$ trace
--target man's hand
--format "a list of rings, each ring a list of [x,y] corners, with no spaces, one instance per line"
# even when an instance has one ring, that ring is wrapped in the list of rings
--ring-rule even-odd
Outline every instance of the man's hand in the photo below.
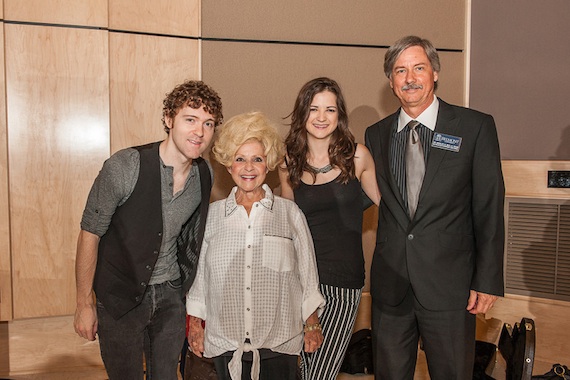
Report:
[[[74,324],[75,332],[81,337],[86,339],[90,341],[94,341],[97,332],[98,324],[97,315],[95,306],[91,303],[83,306],[77,306],[74,319]]]
[[[486,313],[494,304],[498,298],[498,296],[493,295],[480,292],[476,292],[475,290],[470,290],[470,296],[468,301],[467,310],[472,314]]]
[[[97,235],[81,229],[78,239],[76,261],[76,273],[77,303],[74,320],[74,327],[77,334],[82,337],[91,341],[95,340],[98,327],[97,313],[93,291],[93,283],[96,267],[98,251],[98,246],[100,238]]]

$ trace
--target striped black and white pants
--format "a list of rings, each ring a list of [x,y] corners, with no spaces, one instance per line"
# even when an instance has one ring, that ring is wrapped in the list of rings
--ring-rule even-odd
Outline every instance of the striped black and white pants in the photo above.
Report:
[[[343,288],[322,284],[320,284],[320,290],[327,303],[320,318],[324,340],[321,346],[316,352],[312,353],[301,352],[301,374],[303,380],[335,380],[339,372],[352,332],[356,318],[358,308],[362,293],[362,289],[355,289]]]

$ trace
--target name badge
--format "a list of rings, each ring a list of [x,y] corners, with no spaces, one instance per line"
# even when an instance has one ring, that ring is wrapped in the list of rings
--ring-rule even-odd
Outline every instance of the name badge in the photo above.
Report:
[[[454,152],[459,152],[462,140],[463,138],[450,135],[435,132],[434,134],[431,146],[437,148]]]

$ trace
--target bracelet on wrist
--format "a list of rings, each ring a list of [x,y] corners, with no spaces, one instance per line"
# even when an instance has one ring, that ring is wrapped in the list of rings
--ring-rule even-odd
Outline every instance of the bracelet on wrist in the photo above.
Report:
[[[312,324],[308,324],[304,326],[304,330],[305,334],[307,332],[318,330],[316,331],[322,331],[322,328],[319,322]]]

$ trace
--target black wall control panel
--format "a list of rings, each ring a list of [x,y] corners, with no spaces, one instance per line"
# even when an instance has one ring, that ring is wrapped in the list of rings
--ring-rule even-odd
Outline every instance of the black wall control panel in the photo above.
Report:
[[[548,171],[548,188],[570,188],[570,171]]]

